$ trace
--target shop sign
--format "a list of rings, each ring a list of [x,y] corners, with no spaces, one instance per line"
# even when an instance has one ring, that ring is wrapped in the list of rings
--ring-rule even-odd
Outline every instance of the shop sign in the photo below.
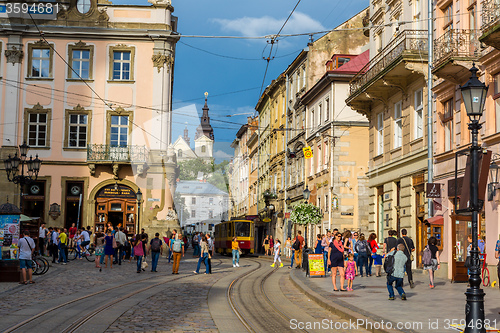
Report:
[[[10,260],[17,259],[18,244],[19,238],[19,215],[0,215],[0,235],[1,257],[2,260]]]
[[[308,256],[309,272],[309,276],[321,276],[325,275],[324,264],[324,259],[323,254],[309,254]]]
[[[113,185],[109,185],[103,188],[98,192],[97,197],[100,198],[131,198],[135,199],[136,197],[135,191],[134,193],[131,188],[125,186],[121,186],[119,185],[116,189],[114,183]]]
[[[439,183],[427,183],[426,186],[426,197],[429,198],[441,198],[441,184]]]

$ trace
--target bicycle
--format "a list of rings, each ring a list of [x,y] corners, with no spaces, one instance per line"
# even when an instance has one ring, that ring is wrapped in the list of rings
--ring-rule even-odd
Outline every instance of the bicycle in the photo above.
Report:
[[[92,262],[94,261],[94,257],[95,249],[93,245],[90,245],[88,249],[84,247],[84,251],[78,250],[79,249],[73,247],[68,249],[68,259],[70,260],[74,260],[78,257],[84,257],[87,261]]]
[[[45,274],[48,270],[50,266],[49,267],[49,262],[44,258],[41,256],[35,256],[32,260],[32,267],[33,275],[41,275]]]
[[[488,267],[487,269],[486,256],[488,256],[484,253],[480,253],[479,255],[481,260],[483,261],[482,269],[482,273],[481,275],[483,283],[483,286],[487,287],[489,285],[490,281],[490,275]]]

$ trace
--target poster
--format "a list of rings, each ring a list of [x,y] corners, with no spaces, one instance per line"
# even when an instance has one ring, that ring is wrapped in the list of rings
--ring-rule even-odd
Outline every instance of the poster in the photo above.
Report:
[[[309,254],[308,256],[309,270],[309,276],[321,276],[325,275],[324,264],[323,254]]]
[[[0,215],[0,235],[1,257],[2,260],[8,260],[17,259],[17,255],[18,249],[17,245],[19,240],[19,215]]]

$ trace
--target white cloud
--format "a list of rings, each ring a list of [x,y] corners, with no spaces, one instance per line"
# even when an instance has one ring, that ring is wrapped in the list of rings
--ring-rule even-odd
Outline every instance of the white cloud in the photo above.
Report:
[[[245,17],[232,20],[226,19],[212,19],[213,22],[218,23],[223,31],[232,32],[238,32],[244,36],[262,36],[272,34],[276,34],[287,18],[275,18],[268,16],[264,16],[262,17]],[[306,14],[299,12],[295,12],[287,23],[282,32],[284,34],[288,34],[310,32],[327,30],[320,23]]]
[[[213,153],[213,157],[219,159],[229,159],[233,157],[233,156],[221,150],[218,150]]]

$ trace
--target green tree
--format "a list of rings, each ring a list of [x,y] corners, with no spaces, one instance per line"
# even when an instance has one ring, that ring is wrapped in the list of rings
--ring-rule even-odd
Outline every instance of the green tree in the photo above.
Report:
[[[200,158],[195,159],[190,159],[178,162],[180,172],[179,176],[180,180],[197,180],[199,172],[202,172],[205,178],[214,171],[214,165],[212,161],[206,161]]]

